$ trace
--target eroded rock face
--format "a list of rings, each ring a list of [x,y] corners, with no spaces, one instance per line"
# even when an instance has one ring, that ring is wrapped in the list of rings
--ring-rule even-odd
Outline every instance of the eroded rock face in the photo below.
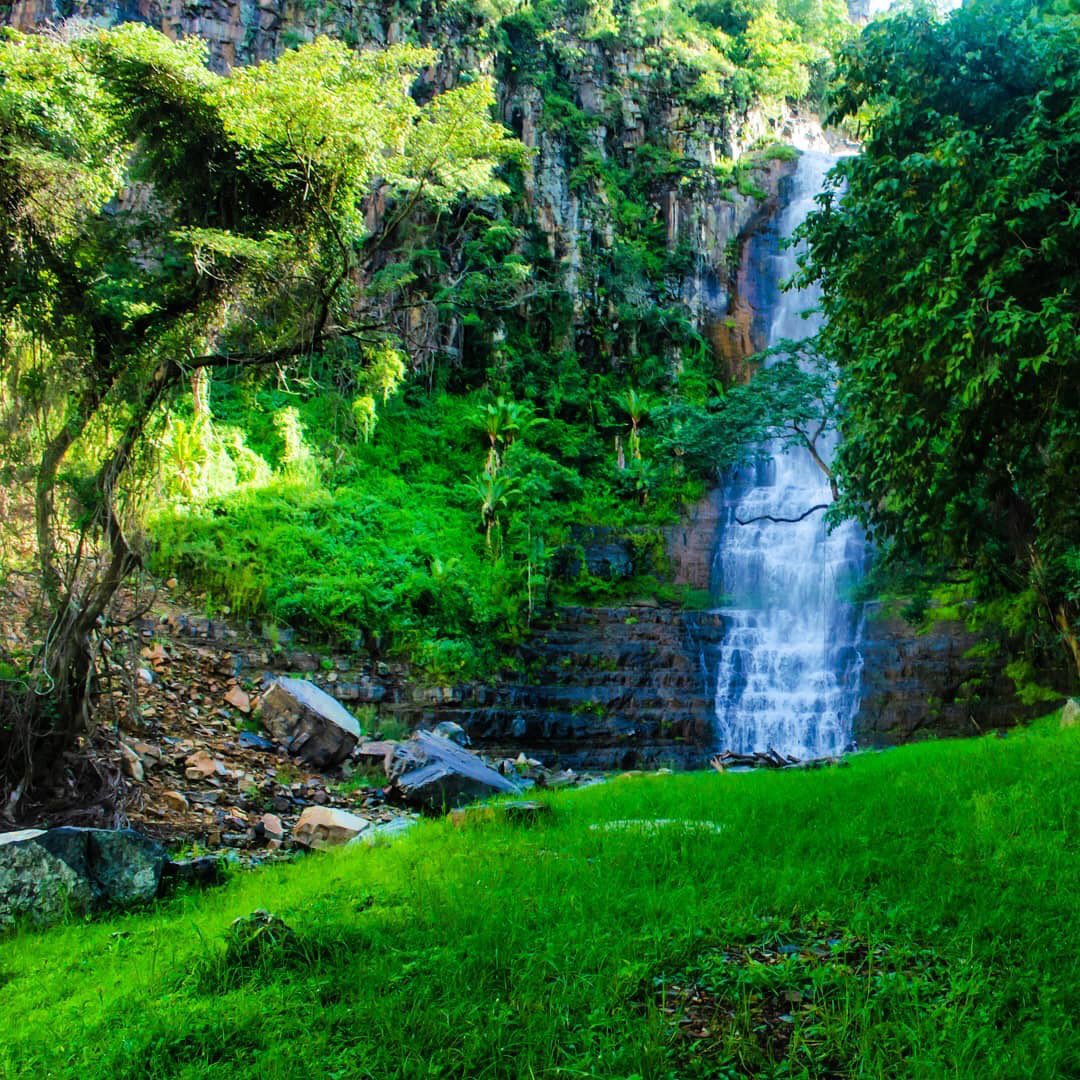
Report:
[[[69,913],[81,913],[107,906],[130,906],[156,897],[167,857],[162,846],[134,831],[66,827],[49,830],[28,830],[0,835],[0,928],[22,918],[45,923]]]
[[[628,768],[669,764],[704,766],[713,743],[717,648],[723,631],[722,616],[709,612],[686,612],[644,604],[604,608],[558,608],[522,648],[528,676],[519,683],[455,688],[453,693],[437,700],[418,693],[413,700],[383,706],[413,725],[453,719],[466,729],[474,745],[492,757],[516,757],[522,750],[543,760],[546,765],[575,768]]]
[[[13,0],[0,22],[28,30],[74,18],[105,26],[133,20],[157,27],[171,38],[200,37],[207,43],[210,66],[216,71],[273,58],[289,47],[324,34],[368,47],[406,42],[436,48],[439,59],[421,75],[421,97],[459,85],[463,77],[496,76],[499,118],[533,151],[524,168],[521,212],[538,228],[555,266],[553,283],[565,291],[574,316],[552,348],[574,347],[585,353],[598,348],[596,321],[614,319],[614,309],[597,295],[597,267],[616,246],[622,229],[604,183],[580,183],[583,154],[631,168],[639,164],[638,150],[648,146],[681,165],[677,175],[655,175],[649,199],[663,223],[667,248],[692,252],[681,281],[657,287],[655,299],[667,305],[677,296],[706,337],[712,337],[726,362],[737,364],[758,345],[751,327],[753,302],[742,266],[731,254],[771,216],[792,161],[762,159],[753,170],[756,191],[746,194],[716,172],[769,140],[810,146],[822,138],[813,118],[789,109],[779,116],[760,108],[716,111],[689,104],[679,90],[678,77],[647,48],[583,38],[578,18],[568,14],[550,38],[529,61],[544,65],[560,78],[561,90],[591,122],[584,134],[572,135],[562,122],[545,113],[544,93],[515,72],[516,47],[479,6],[473,13],[463,4],[450,16],[443,5],[417,5],[401,2],[248,0]],[[459,356],[469,347],[459,318],[440,322],[419,302],[401,314],[386,312],[417,350]],[[365,211],[373,229],[385,214],[384,194],[376,194]]]
[[[864,661],[860,707],[856,717],[854,736],[860,746],[890,746],[930,737],[970,736],[1011,727],[1049,712],[1054,706],[1053,700],[1026,704],[1018,698],[1014,682],[1004,673],[1005,657],[970,653],[983,639],[956,620],[940,621],[927,631],[919,631],[899,617],[882,615],[871,608],[860,648]]]

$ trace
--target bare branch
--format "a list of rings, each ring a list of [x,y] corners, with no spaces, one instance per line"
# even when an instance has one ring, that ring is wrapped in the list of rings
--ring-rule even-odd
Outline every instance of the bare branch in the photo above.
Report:
[[[813,506],[797,517],[787,518],[778,517],[771,515],[761,515],[751,518],[743,520],[736,516],[734,520],[740,525],[747,525],[763,521],[769,521],[775,523],[797,523],[802,521],[816,511],[827,509],[830,504],[824,503]]]

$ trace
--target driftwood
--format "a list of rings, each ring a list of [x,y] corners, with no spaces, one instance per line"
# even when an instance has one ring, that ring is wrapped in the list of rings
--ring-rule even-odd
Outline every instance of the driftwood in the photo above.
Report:
[[[712,758],[710,763],[719,773],[730,767],[761,767],[777,769],[811,769],[839,763],[841,759],[834,757],[826,757],[802,760],[789,755],[783,755],[770,747],[765,752],[738,753],[726,750]]]
[[[521,790],[519,785],[490,767],[477,755],[447,739],[428,731],[419,731],[411,740],[396,747],[390,769],[392,794],[409,804],[436,812],[500,792],[518,794]]]

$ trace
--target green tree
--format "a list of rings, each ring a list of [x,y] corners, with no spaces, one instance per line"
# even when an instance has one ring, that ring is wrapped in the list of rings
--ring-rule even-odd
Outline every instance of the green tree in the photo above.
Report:
[[[523,151],[490,116],[494,93],[488,80],[469,81],[418,106],[409,91],[419,69],[435,57],[411,46],[358,53],[322,38],[274,61],[221,76],[208,72],[201,42],[176,43],[140,25],[70,39],[7,33],[0,43],[0,314],[4,376],[20,384],[19,414],[5,419],[4,461],[34,492],[38,560],[52,621],[23,695],[0,687],[6,778],[16,796],[32,778],[48,771],[87,723],[95,698],[95,635],[118,588],[140,561],[125,486],[171,396],[200,369],[282,368],[321,352],[357,364],[387,356],[385,326],[366,302],[362,284],[378,251],[418,206],[447,206],[463,192],[479,197],[503,191],[493,167]],[[385,393],[397,366],[375,362],[372,388]]]
[[[803,229],[812,246],[801,279],[821,282],[826,320],[818,346],[839,369],[839,400],[845,437],[835,466],[841,497],[837,512],[861,518],[888,553],[967,568],[987,595],[1037,598],[1044,628],[1052,626],[1080,671],[1077,617],[1080,606],[1080,113],[1080,29],[1074,5],[1040,8],[1005,0],[975,0],[943,21],[921,9],[872,24],[840,57],[835,117],[859,117],[867,126],[863,153],[838,165],[834,185]]]

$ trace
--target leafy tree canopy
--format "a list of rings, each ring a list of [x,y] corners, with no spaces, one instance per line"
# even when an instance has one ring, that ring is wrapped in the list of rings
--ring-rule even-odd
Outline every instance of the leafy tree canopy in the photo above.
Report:
[[[839,396],[845,437],[836,466],[842,497],[836,513],[858,516],[891,553],[968,567],[991,593],[1035,596],[1080,663],[1075,627],[1080,594],[1080,354],[1080,32],[1075,7],[1035,8],[1008,0],[976,0],[943,21],[921,8],[871,25],[840,57],[834,118],[859,117],[866,127],[864,153],[843,160],[804,233],[813,246],[801,279],[821,282],[826,320],[818,345],[840,371]]]
[[[374,256],[414,207],[445,208],[463,192],[480,199],[504,191],[494,169],[525,151],[491,116],[493,84],[479,78],[418,104],[409,89],[434,54],[410,45],[360,53],[324,38],[258,66],[218,76],[206,69],[203,43],[175,43],[145,26],[126,25],[110,31],[68,37],[6,33],[0,41],[0,305],[5,382],[18,388],[0,447],[7,476],[27,481],[36,495],[37,554],[55,617],[31,714],[47,703],[48,720],[24,713],[17,726],[8,775],[52,758],[69,742],[92,698],[94,629],[118,587],[139,558],[125,536],[124,481],[171,392],[203,368],[283,368],[305,356],[329,355],[366,397],[388,393],[387,381],[402,370],[377,311],[365,306],[364,284]],[[11,701],[0,694],[0,727],[13,725]],[[102,563],[87,557],[100,538],[108,554]]]

